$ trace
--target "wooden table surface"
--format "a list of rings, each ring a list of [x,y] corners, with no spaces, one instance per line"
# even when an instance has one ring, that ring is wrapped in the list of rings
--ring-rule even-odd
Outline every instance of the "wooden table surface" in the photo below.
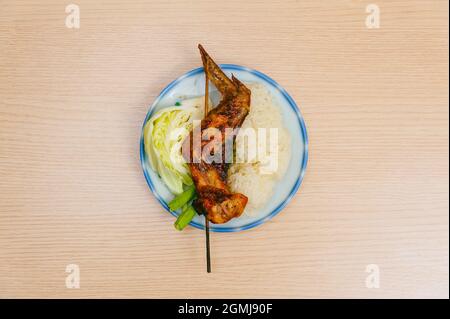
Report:
[[[100,1],[76,0],[80,10],[80,29],[65,27],[67,1],[0,1],[0,297],[358,297],[449,297],[449,217],[448,0],[373,0],[380,10],[380,28],[366,28],[366,1],[315,1],[269,0],[247,1],[176,0]],[[239,233],[212,235],[213,274],[205,274],[204,232],[191,228],[179,233],[172,226],[174,218],[163,210],[146,186],[139,160],[139,139],[142,122],[150,104],[165,85],[181,74],[201,65],[196,43],[202,43],[219,62],[249,66],[267,74],[284,86],[297,102],[306,121],[310,140],[310,160],[303,184],[291,203],[273,220],[257,228]],[[80,289],[66,288],[67,264],[80,266]],[[379,288],[367,288],[368,264],[379,269]]]

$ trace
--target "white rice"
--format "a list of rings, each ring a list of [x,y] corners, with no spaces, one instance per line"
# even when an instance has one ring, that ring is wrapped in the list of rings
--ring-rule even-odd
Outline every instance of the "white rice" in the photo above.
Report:
[[[271,94],[263,84],[256,83],[247,85],[251,91],[251,102],[250,111],[243,124],[241,129],[252,128],[256,130],[259,128],[278,128],[278,166],[277,170],[271,173],[261,174],[260,170],[264,164],[260,159],[244,163],[236,163],[232,164],[228,173],[228,182],[232,191],[244,194],[249,198],[245,211],[248,216],[254,216],[258,214],[260,208],[262,208],[272,196],[276,182],[283,177],[289,164],[291,152],[291,142],[289,132],[284,128],[283,119],[280,108],[276,104]],[[267,134],[267,144],[269,138]],[[269,156],[274,154],[268,153]],[[237,140],[240,138],[238,134]]]

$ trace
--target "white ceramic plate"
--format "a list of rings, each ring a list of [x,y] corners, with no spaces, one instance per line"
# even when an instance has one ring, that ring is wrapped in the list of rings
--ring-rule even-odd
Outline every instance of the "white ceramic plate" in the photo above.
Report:
[[[306,128],[303,119],[295,102],[285,90],[273,80],[259,71],[236,65],[224,64],[219,66],[230,77],[232,72],[238,79],[244,82],[258,82],[264,84],[268,89],[281,109],[285,126],[291,136],[291,156],[288,168],[285,175],[276,185],[272,196],[256,215],[251,217],[244,214],[240,218],[235,218],[224,224],[210,224],[210,230],[218,232],[231,232],[249,229],[261,224],[278,214],[287,204],[296,193],[301,183],[305,173],[308,156],[308,141]],[[144,125],[153,113],[165,107],[174,105],[178,100],[204,95],[205,81],[203,67],[193,70],[181,76],[168,85],[159,95],[149,110],[145,119]],[[173,215],[177,217],[180,212],[171,212],[168,208],[168,203],[174,197],[159,177],[157,173],[152,170],[148,162],[144,149],[143,133],[141,133],[140,146],[140,157],[145,178],[152,192],[164,208]],[[189,225],[204,230],[204,216],[196,216]]]

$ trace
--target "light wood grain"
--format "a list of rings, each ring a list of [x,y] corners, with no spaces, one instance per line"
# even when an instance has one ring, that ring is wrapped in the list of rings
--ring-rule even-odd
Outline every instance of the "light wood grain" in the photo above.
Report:
[[[0,1],[0,297],[372,297],[449,297],[448,142],[448,2],[443,0],[401,1],[373,1],[381,8],[381,28],[368,30],[365,25],[367,1],[264,1],[159,0],[145,1],[75,1],[81,7],[81,29],[65,28],[65,1],[14,1]],[[213,274],[205,274],[204,233],[191,228],[179,233],[172,228],[173,217],[163,211],[147,187],[140,168],[138,143],[142,122],[150,104],[162,88],[174,78],[201,64],[196,44],[203,43],[219,62],[246,65],[270,75],[288,90],[300,106],[310,137],[310,160],[303,186],[289,205],[278,217],[258,228],[240,233],[212,235]],[[81,267],[81,289],[65,289],[65,267],[72,262]],[[381,270],[381,288],[368,290],[365,285],[367,264],[378,264]]]

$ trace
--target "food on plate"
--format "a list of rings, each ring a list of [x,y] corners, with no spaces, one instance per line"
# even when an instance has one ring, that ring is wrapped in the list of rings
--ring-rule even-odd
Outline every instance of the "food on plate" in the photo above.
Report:
[[[285,176],[291,158],[291,137],[297,146],[297,134],[289,135],[297,118],[306,145],[306,134],[301,117],[291,119],[281,113],[287,103],[296,112],[295,104],[283,89],[272,80],[259,72],[234,65],[224,65],[224,70],[237,70],[228,77],[199,44],[203,66],[205,86],[201,86],[202,69],[195,69],[174,81],[161,93],[155,104],[157,111],[151,110],[151,116],[144,125],[141,141],[141,160],[147,182],[163,206],[177,216],[174,227],[180,231],[190,224],[200,229],[202,225],[198,215],[203,215],[206,244],[206,270],[211,273],[210,232],[210,222],[217,224],[230,223],[226,226],[213,226],[215,231],[237,231],[247,229],[266,221],[281,209],[297,189],[303,173],[280,205],[280,197],[284,196],[296,175]],[[302,165],[306,163],[307,149],[305,145]],[[167,205],[160,197],[173,198]],[[198,96],[199,89],[204,92],[204,96]],[[296,161],[289,166],[290,171]],[[160,187],[161,182],[168,187]],[[210,84],[216,87],[210,90]],[[173,104],[167,106],[167,100]],[[148,171],[150,165],[153,172]],[[298,157],[296,152],[292,157]]]
[[[284,127],[281,111],[267,87],[261,83],[243,83],[233,75],[229,78],[211,58],[205,50],[199,45],[206,78],[210,80],[221,95],[221,100],[215,108],[209,99],[208,86],[206,86],[206,106],[212,105],[212,109],[205,114],[205,95],[187,99],[179,98],[174,105],[159,110],[144,125],[144,147],[150,167],[159,175],[174,197],[168,205],[169,210],[180,212],[174,225],[176,229],[183,230],[197,214],[202,214],[211,222],[221,224],[240,216],[244,213],[249,216],[254,216],[273,194],[276,182],[285,174],[290,158],[290,135]],[[250,159],[238,160],[239,154],[236,150],[243,140],[241,132],[250,129],[256,131],[262,128],[268,130],[276,128],[276,149],[266,148],[267,154]],[[222,150],[222,161],[218,162],[205,161],[203,151],[211,143],[208,133],[211,128],[221,132],[221,139],[215,141],[217,148]],[[198,150],[193,147],[193,138],[195,127],[203,135]],[[260,173],[268,164],[268,159],[274,159],[274,154],[277,162],[276,170]],[[232,163],[226,161],[226,146],[228,142],[232,144]],[[269,139],[261,140],[261,136],[258,132],[255,143],[269,143]],[[229,136],[225,132],[230,128],[238,133]],[[184,152],[186,145],[189,152]]]

